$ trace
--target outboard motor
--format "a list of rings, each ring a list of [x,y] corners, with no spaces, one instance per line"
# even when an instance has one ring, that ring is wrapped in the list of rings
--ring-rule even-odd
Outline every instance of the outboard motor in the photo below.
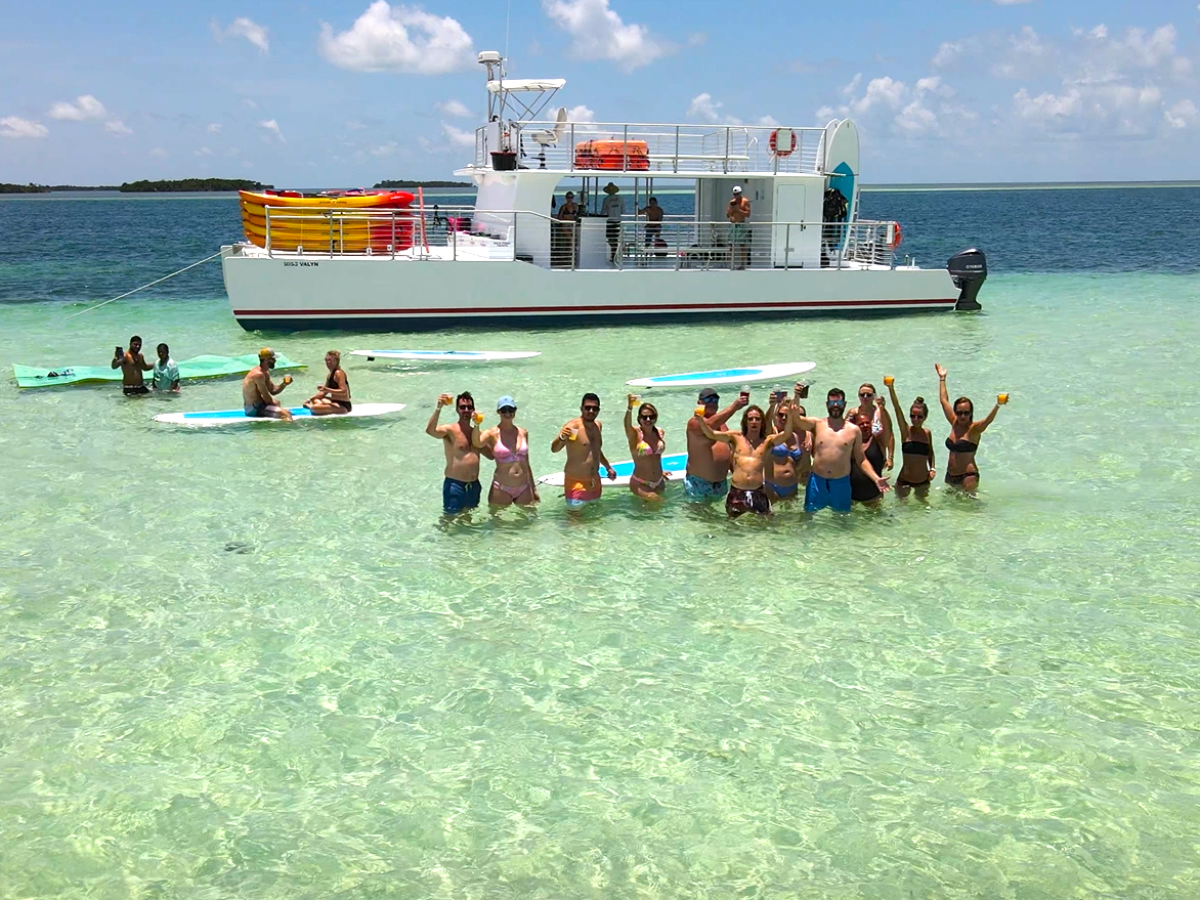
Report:
[[[974,247],[957,253],[950,258],[947,267],[956,287],[960,288],[960,295],[955,308],[960,311],[976,311],[982,309],[976,298],[987,276],[986,256],[983,252]]]

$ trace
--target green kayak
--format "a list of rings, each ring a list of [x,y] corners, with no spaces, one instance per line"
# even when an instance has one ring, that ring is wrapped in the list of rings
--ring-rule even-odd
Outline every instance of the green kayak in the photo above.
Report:
[[[103,366],[64,366],[53,369],[37,368],[14,364],[13,369],[19,388],[33,388],[106,382],[120,382],[122,378],[121,370]],[[256,354],[234,357],[204,355],[181,361],[178,365],[181,380],[205,379],[246,374],[259,363]],[[275,370],[301,369],[306,367],[279,354]],[[147,356],[148,361],[153,361],[152,357]]]

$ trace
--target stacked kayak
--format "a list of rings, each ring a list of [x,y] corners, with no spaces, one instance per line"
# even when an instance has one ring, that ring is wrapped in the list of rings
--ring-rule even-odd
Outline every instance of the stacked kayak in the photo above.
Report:
[[[121,369],[112,369],[108,364],[102,367],[88,366],[63,366],[50,369],[32,367],[14,364],[13,369],[19,388],[34,388],[122,381]],[[185,360],[178,363],[181,380],[197,380],[245,374],[259,364],[257,354],[232,357],[204,355]],[[306,367],[288,359],[284,356],[277,355],[275,370],[301,369]]]
[[[247,239],[258,246],[267,247],[268,217],[271,250],[293,251],[300,247],[311,251],[362,252],[369,248],[375,252],[387,252],[389,247],[399,251],[411,248],[413,240],[413,223],[407,210],[415,197],[409,192],[393,191],[336,197],[318,196],[307,197],[240,191],[241,215]]]

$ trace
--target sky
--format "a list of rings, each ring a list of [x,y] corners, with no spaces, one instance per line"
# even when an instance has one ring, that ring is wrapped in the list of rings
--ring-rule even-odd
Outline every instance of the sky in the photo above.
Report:
[[[0,182],[111,184],[146,178],[237,177],[283,186],[368,186],[384,178],[446,178],[471,159],[473,129],[482,122],[486,100],[478,51],[507,49],[509,77],[567,79],[557,98],[577,121],[823,125],[832,118],[853,118],[860,128],[864,183],[1200,180],[1200,7],[1195,0],[860,0],[851,5],[805,0],[433,0],[420,5],[366,0],[143,0],[0,2]]]

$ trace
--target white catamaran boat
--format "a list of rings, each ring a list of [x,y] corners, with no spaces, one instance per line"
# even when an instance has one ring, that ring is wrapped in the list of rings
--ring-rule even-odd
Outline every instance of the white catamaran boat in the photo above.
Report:
[[[857,129],[849,118],[813,128],[571,122],[561,107],[550,121],[538,119],[565,81],[507,79],[499,52],[478,54],[487,72],[488,121],[476,131],[473,162],[456,172],[478,185],[475,207],[432,207],[402,192],[333,197],[242,193],[242,210],[247,241],[222,248],[224,283],[237,321],[247,329],[337,328],[388,331],[594,321],[615,324],[664,319],[700,320],[735,315],[769,316],[980,309],[976,297],[986,275],[985,255],[974,248],[955,255],[944,268],[923,269],[898,254],[900,223],[859,219],[859,154]],[[668,216],[648,203],[656,190],[694,193],[694,213]],[[727,213],[734,195],[749,199],[751,212],[745,224],[733,225]],[[568,189],[575,194],[576,210],[563,199]],[[602,205],[614,192],[623,202]]]

